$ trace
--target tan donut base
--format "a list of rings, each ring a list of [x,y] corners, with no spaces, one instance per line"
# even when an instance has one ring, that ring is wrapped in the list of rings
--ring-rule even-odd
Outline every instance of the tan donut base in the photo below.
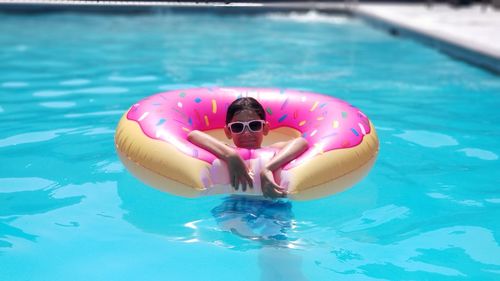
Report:
[[[118,154],[125,167],[135,176],[147,184],[158,189],[177,195],[187,197],[199,197],[204,189],[200,176],[205,169],[209,169],[210,165],[203,161],[185,155],[167,142],[152,139],[144,135],[139,125],[134,121],[127,120],[125,113],[121,119],[116,130],[115,143]],[[290,177],[289,198],[293,200],[308,200],[322,197],[339,192],[351,186],[365,176],[373,165],[378,151],[379,143],[374,127],[370,124],[370,134],[364,136],[363,142],[356,147],[331,151],[320,154],[307,162],[288,171]],[[271,131],[265,139],[264,145],[292,139],[301,135],[298,131],[288,128],[280,128]],[[205,132],[224,142],[229,142],[221,129]]]

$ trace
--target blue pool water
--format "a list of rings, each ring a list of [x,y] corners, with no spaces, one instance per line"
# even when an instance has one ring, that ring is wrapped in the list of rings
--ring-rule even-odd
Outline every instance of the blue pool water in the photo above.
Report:
[[[0,15],[0,280],[73,280],[289,280],[500,280],[500,193],[499,189],[500,77],[455,60],[412,41],[393,37],[353,20],[313,15],[221,16],[206,14],[180,14],[116,16],[65,14],[46,14],[29,16]],[[170,89],[213,85],[305,89],[337,96],[361,108],[374,121],[381,143],[379,158],[371,173],[362,182],[342,193],[318,200],[303,202],[264,202],[247,198],[210,197],[191,200],[177,197],[149,188],[130,175],[118,160],[114,148],[114,129],[122,113],[136,101],[148,95]]]

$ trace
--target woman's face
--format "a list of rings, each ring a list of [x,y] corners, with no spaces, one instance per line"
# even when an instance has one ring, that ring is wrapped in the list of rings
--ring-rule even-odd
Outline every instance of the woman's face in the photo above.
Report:
[[[253,132],[248,129],[248,127],[245,127],[243,132],[238,134],[232,133],[226,125],[224,128],[225,134],[230,140],[231,138],[236,146],[241,148],[254,149],[260,148],[263,140],[263,137],[269,133],[269,128],[267,122],[263,125],[263,130],[257,132]],[[253,120],[262,120],[258,115],[258,114],[251,110],[243,110],[236,113],[233,117],[230,122],[245,122]]]

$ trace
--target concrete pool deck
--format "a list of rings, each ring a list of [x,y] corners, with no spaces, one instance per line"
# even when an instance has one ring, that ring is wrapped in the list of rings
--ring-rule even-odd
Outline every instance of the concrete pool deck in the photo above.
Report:
[[[486,68],[498,74],[500,73],[500,9],[495,9],[487,5],[474,5],[458,8],[442,4],[429,6],[422,4],[361,4],[353,7],[353,13],[359,17],[389,30],[392,34],[413,37],[444,52],[469,62]]]
[[[430,6],[423,3],[417,4],[391,4],[377,3],[363,4],[356,1],[332,2],[247,3],[206,2],[130,1],[85,1],[51,0],[0,0],[0,11],[15,12],[26,10],[37,11],[41,12],[45,9],[76,10],[90,10],[94,11],[98,8],[107,8],[107,11],[150,11],[163,8],[178,9],[198,9],[221,10],[225,13],[240,12],[246,12],[254,13],[265,12],[316,11],[328,13],[343,13],[358,17],[369,23],[387,30],[392,34],[415,39],[440,50],[450,55],[500,74],[500,9],[484,4],[467,6],[458,8],[445,4],[434,4]]]

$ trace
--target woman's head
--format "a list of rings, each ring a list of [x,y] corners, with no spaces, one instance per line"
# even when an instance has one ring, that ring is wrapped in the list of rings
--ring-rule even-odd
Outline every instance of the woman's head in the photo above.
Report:
[[[264,109],[260,103],[254,98],[250,97],[243,97],[235,100],[230,104],[227,110],[226,119],[226,125],[231,122],[232,119],[235,114],[243,110],[249,110],[254,112],[258,115],[260,119],[265,121],[266,119],[266,114]]]
[[[265,121],[266,115],[263,107],[256,99],[249,97],[245,97],[243,98],[239,98],[232,102],[228,108],[226,116],[226,125],[224,129],[227,137],[233,140],[234,144],[238,147],[253,149],[260,148],[263,140],[263,136],[268,134],[269,128],[267,122]]]

